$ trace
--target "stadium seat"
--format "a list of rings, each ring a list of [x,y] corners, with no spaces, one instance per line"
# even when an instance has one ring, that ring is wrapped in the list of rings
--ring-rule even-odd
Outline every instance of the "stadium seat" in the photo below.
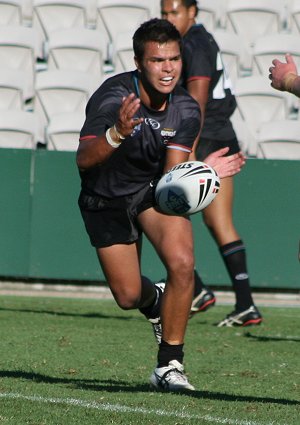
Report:
[[[219,46],[220,50],[222,54],[222,58],[227,72],[229,76],[233,83],[239,78],[243,76],[244,50],[243,46],[238,35],[221,29],[218,29],[214,31],[213,35]]]
[[[61,113],[79,112],[83,114],[85,110],[86,104],[90,96],[99,85],[99,78],[88,73],[84,73],[77,71],[48,70],[37,73],[36,86],[35,85],[36,93],[34,105],[34,109],[39,116],[43,124],[47,125],[53,115]]]
[[[28,73],[31,83],[32,88],[34,85],[37,59],[42,56],[42,42],[38,35],[37,31],[33,28],[29,28],[18,25],[11,25],[9,26],[0,26],[0,60],[1,64],[5,64],[5,67],[23,71],[23,72]]]
[[[289,118],[289,104],[288,99],[289,93],[282,92],[274,89],[270,86],[269,81],[265,76],[251,76],[238,79],[235,84],[235,92],[237,103],[237,109],[235,113],[235,119],[241,119],[245,121],[253,134],[255,135],[261,123],[276,120],[283,120]],[[257,156],[256,145],[249,146],[249,154],[252,156]]]
[[[50,33],[48,45],[48,52],[45,57],[48,57],[48,70],[56,69],[67,70],[69,69],[75,71],[88,72],[101,78],[104,72],[104,64],[106,53],[106,46],[105,37],[101,31],[83,28],[57,31]]]
[[[250,152],[254,150],[253,149],[252,147],[256,145],[256,135],[253,131],[251,127],[247,122],[243,120],[239,117],[236,118],[235,114],[233,114],[231,121],[232,121],[233,127],[236,133],[237,138],[242,152],[247,155],[250,155]]]
[[[79,141],[79,137],[80,131],[84,122],[85,117],[84,113],[67,113],[63,114],[57,114],[52,116],[50,120],[49,124],[46,128],[46,137],[47,149],[49,150],[72,151],[76,151],[78,146]]]
[[[290,0],[289,10],[288,17],[289,17],[288,22],[288,28],[291,33],[295,34],[299,34],[300,32],[300,0]]]
[[[273,34],[257,38],[254,43],[253,47],[252,58],[252,66],[253,74],[267,75],[273,59],[276,58],[280,60],[285,62],[284,54],[289,53],[293,55],[298,67],[300,68],[300,50],[299,35],[291,34]]]
[[[215,30],[219,28],[223,28],[225,24],[224,19],[224,2],[221,0],[200,0],[198,8],[199,9],[198,14],[196,18],[196,23],[202,23],[208,31],[214,33]]]
[[[159,0],[153,0],[150,2],[148,2],[148,8],[150,5],[150,18],[160,18],[161,16],[161,1]]]
[[[131,32],[133,34],[139,25],[150,18],[152,13],[151,3],[146,0],[128,0],[124,1],[116,0],[98,0],[97,5],[97,28],[102,32],[106,32],[106,36],[108,41],[108,53],[107,57],[108,61],[113,61],[113,46],[117,38],[119,33]]]
[[[115,73],[127,71],[130,71],[136,68],[134,60],[134,55],[132,43],[132,32],[127,32],[125,33],[120,33],[117,37],[114,44],[113,49],[113,57],[114,71]]]
[[[0,116],[0,148],[12,148],[35,149],[38,142],[44,142],[44,129],[38,116],[34,113],[21,110],[15,110],[11,109],[1,111]]]
[[[39,31],[44,42],[48,39],[51,32],[64,29],[77,28],[84,28],[88,26],[87,9],[87,2],[84,0],[33,0],[33,11],[32,26]]]
[[[31,78],[29,73],[21,70],[14,69],[2,67],[0,69],[0,110],[9,109],[26,109],[26,101],[29,102],[34,96],[34,88],[32,84]]]
[[[0,25],[22,25],[22,0],[6,0],[4,1],[0,1]]]
[[[252,47],[255,39],[261,36],[273,33],[280,33],[284,28],[285,7],[283,2],[271,0],[229,0],[226,6],[226,27],[228,31],[232,31],[239,35],[242,43],[246,46],[250,61]]]
[[[258,141],[257,157],[259,158],[283,160],[300,160],[300,121],[294,120],[284,120],[280,121],[273,121],[261,124],[259,128],[257,137]]]

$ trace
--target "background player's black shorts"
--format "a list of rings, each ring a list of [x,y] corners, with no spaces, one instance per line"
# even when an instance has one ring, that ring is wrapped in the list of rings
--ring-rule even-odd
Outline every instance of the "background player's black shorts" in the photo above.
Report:
[[[78,203],[80,208],[84,223],[92,245],[97,248],[106,247],[117,244],[127,244],[132,243],[138,239],[142,232],[137,220],[138,214],[145,210],[154,206],[155,204],[153,191],[153,187],[149,185],[138,192],[132,195],[110,199],[98,196],[89,196],[82,191],[79,197]]]
[[[200,136],[200,141],[197,148],[196,152],[196,156],[197,160],[202,161],[210,154],[215,151],[225,147],[229,147],[229,152],[225,155],[228,156],[239,152],[240,150],[239,144],[237,138],[235,138],[228,140],[213,140],[202,138]]]

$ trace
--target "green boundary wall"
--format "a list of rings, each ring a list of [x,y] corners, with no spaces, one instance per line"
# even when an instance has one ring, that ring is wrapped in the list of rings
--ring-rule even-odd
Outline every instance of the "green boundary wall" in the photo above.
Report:
[[[104,277],[98,263],[94,249],[90,246],[77,205],[80,182],[75,162],[75,153],[40,150],[32,151],[28,150],[0,149],[0,175],[1,203],[0,226],[1,232],[0,255],[0,279],[53,280],[78,282],[104,281]],[[241,173],[235,177],[235,199],[234,214],[236,226],[247,247],[247,255],[252,288],[287,289],[300,289],[300,265],[298,257],[300,230],[300,161],[277,161],[250,159]],[[200,212],[192,217],[195,239],[196,264],[206,284],[218,286],[230,286],[227,273],[217,248],[202,221],[202,216]],[[143,248],[142,267],[143,273],[155,280],[165,277],[165,271],[146,237]]]

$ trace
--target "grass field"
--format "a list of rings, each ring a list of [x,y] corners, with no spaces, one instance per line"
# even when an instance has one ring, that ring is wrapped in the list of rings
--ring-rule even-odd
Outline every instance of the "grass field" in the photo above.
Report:
[[[92,425],[96,424],[183,425],[187,424],[208,425],[300,425],[300,308],[261,307],[265,320],[261,327],[245,328],[218,328],[212,325],[230,311],[230,307],[218,306],[192,319],[189,323],[185,346],[185,365],[190,381],[198,390],[189,395],[167,394],[150,391],[148,380],[156,361],[156,346],[151,327],[138,312],[122,312],[112,300],[96,300],[2,296],[0,306],[0,425],[57,425],[64,424]]]

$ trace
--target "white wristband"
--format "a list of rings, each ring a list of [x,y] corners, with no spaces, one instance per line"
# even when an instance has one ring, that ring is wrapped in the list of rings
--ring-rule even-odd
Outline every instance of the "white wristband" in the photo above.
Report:
[[[114,125],[113,128],[116,134],[119,139],[123,140],[126,138],[120,134],[116,128],[116,125]]]
[[[118,148],[120,146],[121,142],[115,142],[112,138],[110,134],[110,132],[111,128],[108,128],[106,132],[106,137],[108,144],[114,148]]]

